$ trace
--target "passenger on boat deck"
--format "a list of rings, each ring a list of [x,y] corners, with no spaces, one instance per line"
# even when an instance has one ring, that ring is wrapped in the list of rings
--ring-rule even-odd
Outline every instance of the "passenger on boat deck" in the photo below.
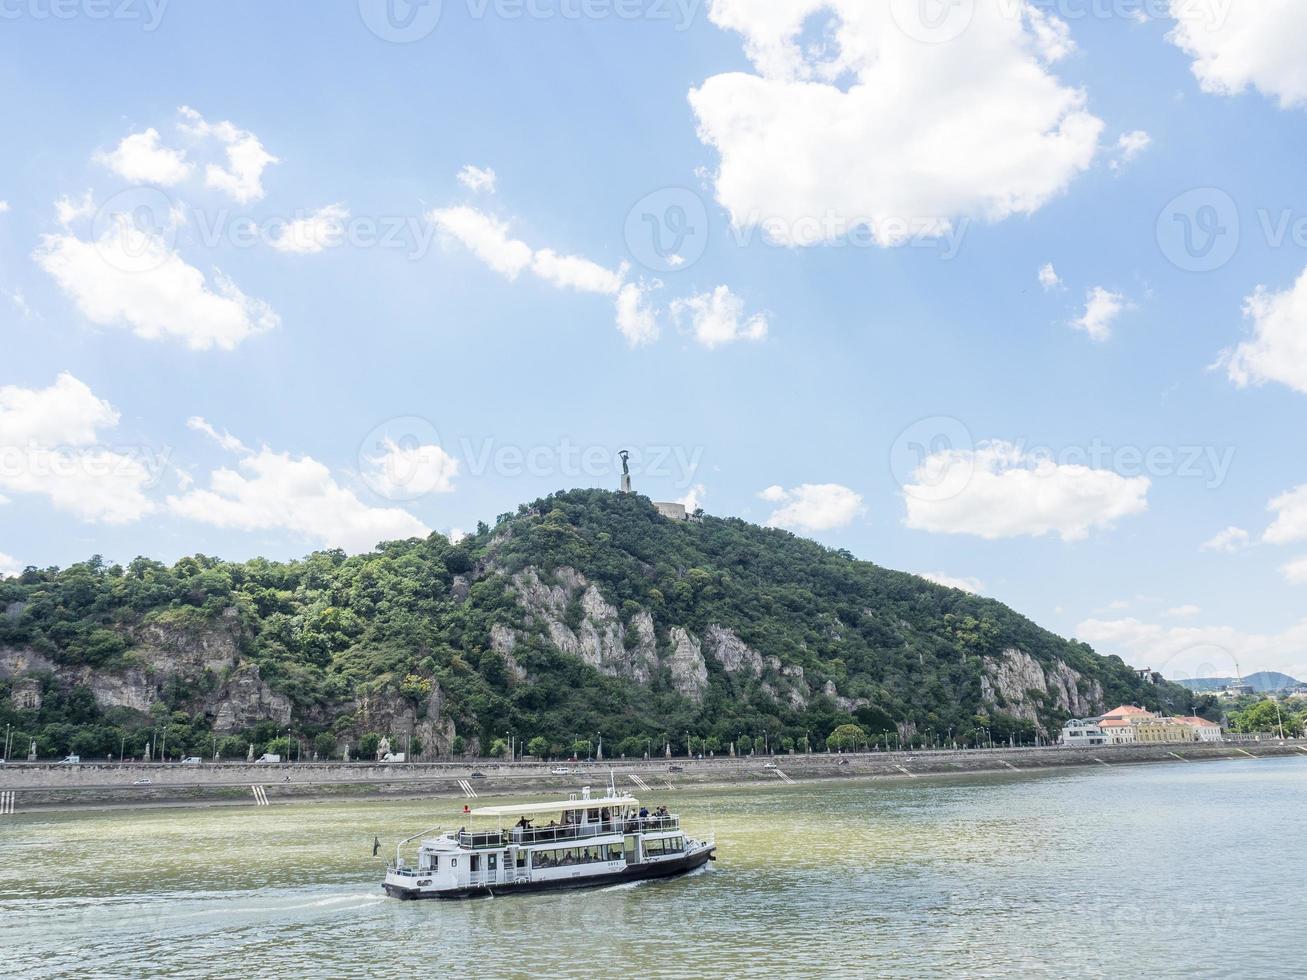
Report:
[[[649,811],[646,807],[642,806],[639,812],[639,816],[642,818],[646,818],[650,815]]]

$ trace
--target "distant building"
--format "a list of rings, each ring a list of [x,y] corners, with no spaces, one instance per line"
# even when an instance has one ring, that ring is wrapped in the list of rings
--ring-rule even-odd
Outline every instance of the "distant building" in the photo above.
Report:
[[[660,515],[667,519],[675,521],[687,521],[691,519],[691,515],[689,514],[685,505],[678,502],[654,502],[654,505]]]
[[[1174,721],[1190,728],[1193,734],[1193,740],[1201,742],[1221,742],[1223,737],[1221,724],[1194,716],[1175,718]]]
[[[1136,737],[1135,726],[1128,720],[1121,718],[1103,719],[1100,723],[1101,730],[1105,738],[1105,744],[1114,745],[1134,744]]]
[[[1106,736],[1100,725],[1101,718],[1074,719],[1067,722],[1063,727],[1059,744],[1068,747],[1097,746],[1107,744]]]
[[[1142,720],[1135,723],[1136,741],[1142,743],[1179,743],[1194,741],[1194,732],[1192,727],[1182,723],[1176,719],[1159,716]]]

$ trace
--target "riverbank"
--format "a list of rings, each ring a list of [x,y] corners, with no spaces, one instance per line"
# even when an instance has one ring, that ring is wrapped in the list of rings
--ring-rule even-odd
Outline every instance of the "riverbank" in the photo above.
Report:
[[[1040,748],[731,758],[620,760],[576,764],[510,763],[491,760],[451,763],[370,764],[310,763],[261,765],[244,763],[59,765],[24,763],[0,766],[0,793],[7,794],[14,812],[61,809],[152,808],[171,806],[244,806],[357,798],[448,798],[473,804],[478,798],[520,795],[566,795],[607,782],[611,771],[619,787],[637,795],[664,792],[686,786],[724,786],[857,778],[905,779],[1156,763],[1182,764],[1223,759],[1248,759],[1307,754],[1307,742],[1209,743],[1119,746],[1088,749]],[[570,770],[566,775],[552,772],[561,766]]]

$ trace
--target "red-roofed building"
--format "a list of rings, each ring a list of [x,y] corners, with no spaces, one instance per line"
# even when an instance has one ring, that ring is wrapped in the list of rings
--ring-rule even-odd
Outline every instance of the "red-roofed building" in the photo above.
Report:
[[[1174,718],[1175,721],[1192,729],[1196,741],[1205,742],[1218,742],[1222,740],[1222,729],[1219,723],[1213,722],[1194,716]]]

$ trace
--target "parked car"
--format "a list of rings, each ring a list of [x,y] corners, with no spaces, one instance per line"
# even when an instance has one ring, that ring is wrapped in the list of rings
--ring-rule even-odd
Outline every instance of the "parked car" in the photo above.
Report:
[[[81,761],[79,755],[68,755],[58,764],[63,765],[80,765]]]
[[[485,774],[479,771],[475,771],[471,773],[469,778],[485,778]]]
[[[278,754],[273,754],[265,753],[255,760],[256,764],[265,763],[281,763],[281,756]]]
[[[551,770],[551,774],[556,775],[570,775],[573,771],[566,767],[556,767]]]
[[[773,770],[778,769],[778,765],[774,762],[770,761],[765,763],[763,767],[764,769]]]
[[[182,765],[200,765],[202,761],[200,757],[194,756],[182,759]]]
[[[143,777],[137,779],[133,781],[133,785],[152,785],[152,780],[147,777]]]
[[[668,768],[670,772],[684,772],[684,767],[679,765],[670,765]]]

